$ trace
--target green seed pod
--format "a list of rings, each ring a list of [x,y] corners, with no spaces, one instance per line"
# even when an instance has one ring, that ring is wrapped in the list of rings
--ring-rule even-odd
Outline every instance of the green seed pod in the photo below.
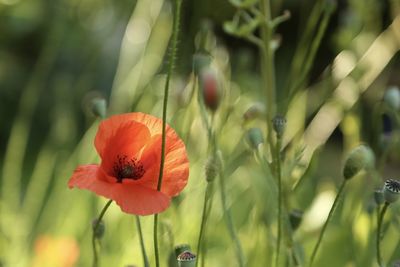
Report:
[[[192,253],[189,251],[185,251],[180,254],[179,254],[177,258],[178,264],[179,267],[195,267],[196,263],[196,255]]]
[[[392,179],[388,179],[390,180],[386,180],[384,185],[383,190],[384,198],[387,203],[392,203],[398,200],[400,196],[400,181]]]
[[[105,230],[105,225],[103,221],[100,221],[97,226],[98,219],[94,219],[92,222],[92,229],[94,232],[94,234],[97,239],[101,239],[103,237]]]
[[[263,144],[264,142],[263,134],[260,128],[251,128],[246,132],[246,136],[249,143],[253,149],[258,149],[259,145]]]
[[[278,137],[281,137],[283,134],[286,127],[286,118],[280,115],[276,115],[272,120],[272,124],[273,128],[276,133]]]
[[[176,258],[182,253],[186,251],[190,251],[191,249],[190,245],[188,244],[182,244],[175,246],[175,256],[176,254],[175,258]]]
[[[361,171],[361,170],[366,169],[366,170],[373,169],[375,164],[375,156],[372,150],[368,146],[364,145],[360,145],[350,151],[345,162],[343,170],[343,175],[345,179],[349,179],[353,177]]]
[[[210,156],[207,160],[205,167],[205,175],[207,182],[211,182],[214,181],[216,176],[217,176],[220,169],[220,167],[219,160],[214,157],[215,156]]]
[[[289,215],[289,219],[291,226],[294,232],[297,228],[298,228],[301,223],[303,216],[303,212],[300,210],[295,209],[291,211]]]
[[[104,118],[106,117],[106,113],[107,105],[106,100],[103,98],[98,97],[91,100],[91,109],[94,115],[100,117],[100,118]]]
[[[383,204],[385,201],[385,199],[384,194],[382,190],[375,190],[374,193],[374,199],[376,204],[379,205]]]
[[[386,103],[386,105],[392,109],[397,110],[399,110],[400,106],[400,91],[398,87],[396,86],[392,86],[388,88],[384,94],[383,99],[384,103]]]

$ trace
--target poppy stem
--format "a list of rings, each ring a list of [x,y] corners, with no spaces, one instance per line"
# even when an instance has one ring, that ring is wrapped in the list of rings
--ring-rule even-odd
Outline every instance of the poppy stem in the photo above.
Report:
[[[149,262],[145,248],[144,240],[141,226],[140,219],[138,215],[135,216],[137,229],[139,236],[140,243],[143,259],[144,267],[150,267]]]
[[[176,58],[177,49],[178,37],[180,22],[180,12],[181,8],[182,0],[175,0],[175,14],[173,20],[173,29],[171,41],[171,49],[169,54],[168,63],[168,68],[164,91],[163,111],[162,120],[162,136],[161,153],[160,168],[157,187],[157,191],[161,191],[163,175],[165,158],[166,132],[166,127],[167,111],[170,81],[174,67]],[[156,267],[160,266],[159,252],[158,247],[158,214],[155,214],[154,219],[154,232],[153,230],[154,238],[154,243],[155,261]]]
[[[96,243],[97,238],[96,234],[98,230],[100,224],[107,210],[113,201],[114,200],[109,200],[103,208],[97,220],[96,219],[96,223],[93,227],[92,240],[93,258],[93,267],[97,267],[98,265],[98,256],[97,252]]]
[[[281,163],[280,152],[282,143],[282,139],[281,135],[277,135],[276,156],[275,155],[276,167],[276,172],[278,183],[278,216],[277,220],[278,226],[277,241],[276,245],[275,266],[278,267],[279,265],[279,260],[281,243],[282,229],[282,211],[283,199],[281,169]]]
[[[388,201],[387,203],[386,201],[381,211],[379,213],[379,205],[377,211],[378,216],[377,229],[376,245],[377,253],[377,261],[379,266],[381,267],[385,266],[384,265],[381,254],[380,246],[380,242],[382,238],[382,232],[381,234],[383,219],[389,205]]]
[[[342,193],[347,181],[347,179],[344,179],[340,187],[333,204],[329,212],[328,218],[327,219],[324,224],[319,236],[318,240],[314,248],[310,259],[309,266],[310,267],[312,266],[314,260],[321,242],[322,240],[322,238],[331,219],[334,212],[339,202],[340,196],[341,198]]]

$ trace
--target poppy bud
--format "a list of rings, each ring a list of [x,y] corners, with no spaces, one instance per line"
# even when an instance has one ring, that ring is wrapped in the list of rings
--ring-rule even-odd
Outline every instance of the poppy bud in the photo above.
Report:
[[[106,101],[104,98],[100,98],[98,97],[91,100],[91,109],[94,115],[99,117],[101,118],[105,118],[106,116],[106,112],[107,106]]]
[[[209,67],[210,64],[212,59],[210,55],[208,53],[204,52],[198,52],[193,55],[193,71],[195,75],[199,75],[201,72],[201,70],[206,68]]]
[[[365,169],[370,169],[374,167],[375,161],[375,156],[372,150],[368,146],[364,145],[361,145],[351,150],[347,157],[343,170],[343,175],[345,179],[349,179],[353,177],[362,170]]]
[[[303,214],[304,213],[300,210],[295,209],[291,211],[289,215],[289,221],[293,230],[296,230],[299,226],[302,220]]]
[[[211,111],[215,112],[217,109],[219,105],[221,100],[221,96],[220,87],[219,88],[216,72],[210,69],[204,69],[200,74],[199,80],[200,82],[200,86],[204,103]]]
[[[286,127],[286,118],[280,115],[276,115],[272,120],[273,126],[273,128],[279,138],[280,137],[282,136],[284,131]]]
[[[257,118],[261,118],[265,116],[266,112],[265,109],[265,105],[262,103],[258,103],[255,103],[249,107],[243,115],[243,120],[247,122]]]
[[[390,86],[386,91],[383,97],[383,99],[387,106],[395,110],[399,110],[400,106],[400,91],[398,87],[396,86]]]
[[[194,267],[196,264],[196,255],[192,253],[189,251],[185,251],[178,255],[177,259],[179,267]]]
[[[262,132],[260,128],[251,128],[247,131],[246,136],[249,143],[253,149],[258,149],[259,145],[264,143],[263,133]]]
[[[103,237],[105,230],[105,225],[103,221],[98,222],[98,219],[94,219],[92,222],[92,228],[94,232],[94,236],[98,239],[101,239]]]
[[[210,156],[207,161],[205,167],[205,175],[207,182],[212,182],[218,174],[220,168],[218,158],[217,160],[214,156]]]
[[[382,190],[375,190],[374,193],[374,199],[376,204],[379,205],[383,204],[385,201],[384,195]]]
[[[175,254],[176,256],[174,257],[177,257],[182,253],[186,251],[190,251],[191,249],[190,245],[188,244],[182,244],[175,246]]]
[[[398,200],[400,196],[400,181],[392,179],[388,179],[390,180],[386,180],[383,188],[383,192],[385,200],[388,203],[392,203]]]

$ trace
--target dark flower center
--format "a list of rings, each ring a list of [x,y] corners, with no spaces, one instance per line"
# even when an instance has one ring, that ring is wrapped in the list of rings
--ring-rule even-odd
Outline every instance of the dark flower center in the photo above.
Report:
[[[122,156],[118,155],[113,167],[114,175],[117,179],[117,183],[121,183],[123,179],[130,179],[137,180],[141,178],[144,174],[145,172],[143,165],[140,161],[135,158],[129,159],[124,155]]]
[[[388,179],[390,180],[385,181],[385,187],[391,191],[395,193],[400,193],[400,182],[396,180],[392,179]]]

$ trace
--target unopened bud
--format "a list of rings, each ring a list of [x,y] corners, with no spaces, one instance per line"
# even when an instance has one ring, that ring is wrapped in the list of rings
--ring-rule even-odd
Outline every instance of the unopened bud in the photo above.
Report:
[[[178,255],[177,259],[179,267],[195,267],[196,263],[196,255],[189,251],[185,251]]]
[[[383,204],[385,201],[384,195],[382,190],[375,190],[374,193],[374,199],[376,204],[379,205]]]
[[[246,136],[249,143],[253,149],[258,149],[259,145],[263,143],[264,143],[263,133],[262,132],[260,128],[251,128],[247,131]]]
[[[220,169],[220,163],[218,159],[213,156],[210,156],[207,160],[205,167],[205,175],[207,182],[211,182],[214,181],[216,176],[217,176]]]
[[[101,239],[103,237],[105,230],[105,225],[103,221],[98,221],[98,219],[94,219],[92,222],[92,229],[94,233],[94,235],[97,239]]]
[[[272,120],[273,128],[276,133],[278,137],[281,137],[283,134],[286,127],[286,118],[280,115],[276,115]]]
[[[400,109],[400,91],[398,87],[396,86],[392,86],[387,89],[383,97],[383,99],[387,106],[391,108],[391,109],[398,110]]]
[[[243,120],[247,122],[257,118],[263,118],[266,114],[266,109],[264,104],[262,103],[255,103],[249,107],[243,115]]]
[[[91,109],[94,115],[100,117],[100,118],[104,118],[106,117],[106,113],[107,105],[106,100],[103,98],[95,98],[91,100]]]
[[[385,200],[388,203],[392,203],[398,200],[400,196],[400,181],[392,179],[388,179],[390,180],[386,180],[383,188],[383,192]]]
[[[193,70],[196,76],[200,74],[202,69],[208,68],[212,60],[211,55],[205,52],[198,52],[193,55]]]
[[[298,228],[301,223],[303,216],[303,212],[300,210],[294,209],[296,210],[292,210],[289,215],[289,219],[291,226],[294,231]]]
[[[218,82],[217,75],[215,71],[211,69],[203,69],[200,74],[199,78],[201,91],[202,91],[202,95],[204,102],[204,103],[211,111],[215,112],[217,109],[220,103],[222,96],[221,90],[219,85]]]
[[[368,146],[364,145],[360,145],[350,151],[345,162],[345,164],[343,170],[343,175],[345,179],[349,179],[353,177],[357,174],[362,170],[364,169],[368,170],[373,168],[375,163],[375,156],[372,150]]]

